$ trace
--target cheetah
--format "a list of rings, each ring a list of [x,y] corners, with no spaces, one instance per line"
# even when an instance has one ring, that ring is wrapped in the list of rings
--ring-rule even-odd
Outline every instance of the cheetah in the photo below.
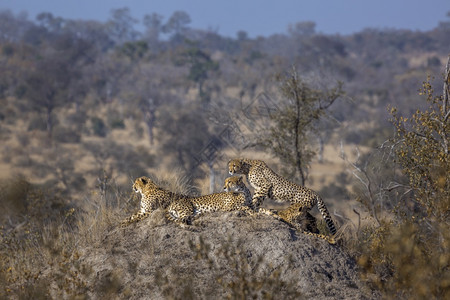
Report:
[[[134,222],[137,222],[149,216],[151,212],[159,208],[166,209],[174,200],[183,199],[187,198],[188,196],[175,193],[166,190],[156,185],[149,177],[143,176],[136,179],[132,187],[135,192],[141,194],[140,210],[136,213],[122,221],[121,224],[122,227],[126,226]]]
[[[290,181],[279,175],[267,166],[265,162],[261,160],[241,159],[234,159],[229,161],[228,166],[230,175],[239,174],[246,175],[247,181],[251,184],[255,191],[252,200],[252,205],[257,210],[267,196],[277,201],[285,201],[295,203],[300,203],[304,210],[308,211],[317,204],[318,209],[323,217],[331,233],[335,235],[337,231],[330,215],[321,197],[314,191]]]
[[[255,213],[249,208],[250,204],[242,194],[233,192],[226,192],[218,193],[197,197],[193,197],[175,193],[168,191],[160,187],[147,177],[143,176],[136,179],[133,185],[133,190],[137,193],[141,193],[141,202],[139,211],[126,219],[121,224],[122,228],[134,222],[137,222],[149,216],[151,212],[158,208],[166,209],[166,217],[170,220],[180,224],[190,224],[195,217],[204,212],[227,211],[239,210],[244,211],[248,214]]]
[[[315,217],[310,214],[308,210],[304,208],[304,206],[300,203],[294,203],[285,209],[276,211],[275,212],[280,218],[284,220],[289,224],[298,224],[303,231],[307,231],[312,233],[319,234],[319,231],[317,227],[317,221]],[[296,227],[298,226],[293,226]]]
[[[250,200],[245,198],[244,194],[233,192],[220,192],[197,197],[191,197],[179,199],[172,202],[168,207],[166,213],[166,217],[170,220],[182,226],[191,224],[193,220],[201,214],[208,212],[225,211],[243,211],[249,215],[255,214],[254,212],[250,207]]]
[[[303,207],[301,203],[293,203],[288,208],[278,211],[259,208],[258,212],[260,212],[271,216],[299,230],[305,234],[321,238],[327,241],[331,244],[335,244],[336,242],[334,238],[319,234],[319,230],[318,230],[315,217],[310,214],[308,210]],[[250,191],[243,181],[242,176],[233,176],[225,179],[224,191],[233,191],[243,193],[247,200],[247,202],[251,202],[252,197]]]
[[[315,233],[319,232],[317,228],[316,220],[307,210],[303,209],[301,203],[294,203],[287,208],[279,211],[259,208],[259,212],[272,216],[276,218],[280,218],[289,224],[298,223],[304,223],[299,221],[301,220],[306,221],[305,226],[305,230]],[[243,193],[247,200],[247,202],[251,203],[252,198],[250,190],[248,189],[243,180],[242,176],[233,176],[225,179],[223,190],[227,192],[231,191]]]

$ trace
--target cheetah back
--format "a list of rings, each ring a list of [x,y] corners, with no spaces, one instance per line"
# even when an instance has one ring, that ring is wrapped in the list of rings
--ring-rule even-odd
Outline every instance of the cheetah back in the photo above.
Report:
[[[243,174],[247,176],[248,182],[252,185],[255,190],[252,203],[255,207],[261,205],[263,200],[268,196],[277,201],[281,201],[299,203],[304,209],[309,210],[317,204],[318,208],[332,233],[336,234],[336,229],[329,213],[323,201],[317,193],[307,188],[292,182],[279,175],[266,165],[264,161],[259,160],[241,159],[233,159],[228,164],[230,174]]]
[[[250,213],[250,209],[246,205],[245,197],[242,193],[228,192],[223,192],[219,193],[215,193],[207,195],[177,200],[170,204],[167,210],[167,217],[172,221],[179,223],[191,224],[189,223],[199,215],[203,213],[221,211],[229,211],[242,210]]]

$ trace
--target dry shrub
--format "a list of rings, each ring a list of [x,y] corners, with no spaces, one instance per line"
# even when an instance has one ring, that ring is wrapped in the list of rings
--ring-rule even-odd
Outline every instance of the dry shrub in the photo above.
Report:
[[[156,184],[160,186],[176,193],[184,194],[189,195],[197,194],[197,190],[191,183],[190,177],[186,175],[186,173],[181,169],[175,169],[171,172],[163,172],[159,173],[155,176],[150,175],[150,177]]]
[[[87,198],[76,206],[60,197],[57,190],[43,190],[29,183],[21,177],[3,181],[0,185],[0,203],[3,208],[1,217],[0,238],[0,298],[27,299],[64,299],[71,298],[82,299],[86,298],[88,281],[92,274],[92,270],[81,258],[81,252],[88,245],[100,240],[110,226],[117,223],[119,207],[110,207],[106,205],[106,198],[99,195]]]
[[[84,299],[88,297],[88,284],[93,278],[92,270],[81,257],[84,250],[88,247],[98,245],[111,229],[118,225],[121,218],[126,214],[139,208],[139,196],[130,189],[124,193],[105,173],[98,180],[97,189],[80,199],[65,199],[57,189],[43,189],[31,184],[20,176],[0,182],[0,248],[0,298],[27,299],[65,299],[69,298]],[[96,283],[96,294],[106,297],[113,295],[123,287],[120,269],[104,277],[102,282]],[[162,173],[159,182],[176,191],[184,193],[193,192],[187,178],[173,173]]]
[[[92,245],[101,241],[108,231],[108,230],[117,225],[121,215],[123,215],[122,210],[129,212],[136,210],[138,199],[137,195],[133,192],[129,192],[124,194],[118,189],[108,183],[99,187],[98,192],[83,199],[82,203],[75,216],[76,235],[80,245]],[[106,185],[108,189],[104,189]]]
[[[27,299],[39,299],[79,297],[85,294],[87,290],[86,278],[91,272],[90,268],[82,262],[75,246],[76,242],[73,234],[64,229],[64,225],[58,226],[50,224],[33,231],[28,225],[12,231],[2,231],[1,236],[2,241],[0,251],[1,263],[0,276],[1,284],[4,288],[2,292],[10,298]],[[20,232],[19,236],[13,231]]]
[[[402,184],[393,181],[386,186],[368,181],[366,197],[362,203],[366,204],[368,211],[377,222],[372,225],[365,226],[358,234],[357,243],[347,242],[347,246],[359,257],[358,262],[361,267],[363,277],[371,287],[382,292],[383,296],[390,299],[404,298],[425,299],[450,299],[450,234],[448,230],[450,222],[450,161],[448,153],[450,130],[449,120],[450,112],[449,102],[450,62],[449,58],[444,86],[444,95],[436,96],[429,81],[424,82],[421,94],[426,95],[428,107],[425,111],[417,110],[410,118],[399,116],[396,109],[392,109],[393,122],[397,130],[396,136],[388,144],[393,157],[392,168],[397,164],[406,180]],[[389,195],[386,191],[394,191],[398,197],[389,197],[391,208],[388,212],[390,218],[377,216],[372,208],[377,205],[375,194]],[[379,188],[371,190],[375,186]]]
[[[450,235],[447,228],[440,227],[436,233],[430,235],[425,233],[422,227],[427,226],[426,222],[405,222],[396,224],[392,223],[384,223],[379,227],[366,228],[358,245],[359,249],[359,256],[358,263],[362,270],[363,279],[368,283],[371,288],[381,291],[387,299],[410,298],[423,299],[427,298],[440,299],[447,299],[450,295],[450,274],[449,270],[450,254],[445,249],[449,248]]]

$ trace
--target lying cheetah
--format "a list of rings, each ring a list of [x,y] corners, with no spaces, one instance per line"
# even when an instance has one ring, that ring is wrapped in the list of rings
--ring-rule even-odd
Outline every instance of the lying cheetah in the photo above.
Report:
[[[247,176],[247,180],[255,190],[252,200],[252,205],[257,209],[267,196],[277,201],[284,201],[298,203],[307,211],[317,204],[317,206],[332,234],[336,235],[336,229],[331,217],[322,199],[316,192],[292,182],[277,174],[266,165],[264,161],[260,160],[240,159],[234,159],[228,162],[229,173],[232,175],[237,174],[242,174]]]
[[[317,226],[317,222],[316,218],[309,213],[309,211],[302,206],[301,203],[295,203],[284,209],[280,210],[273,210],[277,215],[287,223],[295,227],[298,227],[304,231],[308,231],[309,232],[318,234],[319,232]]]
[[[150,215],[150,213],[158,208],[167,208],[174,200],[187,198],[188,196],[183,195],[174,193],[161,188],[154,183],[150,178],[143,176],[136,179],[133,185],[133,189],[136,193],[140,193],[141,197],[140,210],[136,213],[121,222],[122,227],[141,220],[145,218]]]
[[[318,230],[315,217],[310,214],[302,205],[302,203],[294,203],[285,209],[277,211],[259,208],[258,212],[260,212],[271,216],[299,230],[305,234],[315,236],[326,240],[331,244],[335,244],[336,242],[334,238],[319,234],[319,230]],[[250,191],[243,181],[242,176],[233,176],[225,179],[224,191],[232,191],[239,192],[244,194],[248,202],[251,202],[252,197]]]
[[[171,203],[167,209],[166,215],[168,219],[179,224],[191,224],[193,220],[201,214],[208,212],[225,211],[233,211],[238,210],[243,211],[250,215],[254,214],[254,211],[250,207],[250,203],[247,203],[245,197],[241,193],[227,192],[220,193],[216,193],[202,196],[179,199]]]
[[[224,211],[242,210],[250,214],[255,213],[249,207],[250,203],[246,199],[243,194],[230,192],[217,193],[198,197],[192,197],[185,195],[174,193],[161,188],[147,177],[143,176],[136,179],[133,185],[133,190],[137,193],[141,193],[141,203],[140,211],[134,214],[130,217],[121,222],[122,227],[141,220],[149,216],[154,209],[161,208],[166,209],[166,217],[170,220],[179,223],[190,224],[193,219],[203,212]]]
[[[250,207],[250,203],[243,194],[234,192],[222,192],[196,197],[183,198],[176,200],[169,205],[167,209],[166,215],[168,219],[182,225],[187,224],[191,224],[192,221],[201,214],[206,212],[227,211],[234,211],[238,210],[243,211],[250,215],[254,214],[254,211]]]

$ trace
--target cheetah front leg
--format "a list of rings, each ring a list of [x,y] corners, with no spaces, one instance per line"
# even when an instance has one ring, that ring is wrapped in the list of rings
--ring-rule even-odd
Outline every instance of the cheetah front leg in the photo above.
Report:
[[[255,187],[255,192],[252,198],[252,205],[255,210],[258,210],[259,206],[262,204],[266,197],[268,197],[271,186],[272,185],[269,184],[265,185],[260,186],[262,187],[256,188]]]
[[[261,213],[272,217],[280,221],[284,221],[284,219],[276,213],[273,211],[269,209],[263,208],[259,208],[258,211],[258,213]]]
[[[121,227],[125,227],[135,222],[138,222],[144,219],[150,215],[150,212],[144,211],[142,210],[138,212],[127,218],[121,222]]]
[[[251,207],[246,206],[242,206],[237,209],[235,210],[241,211],[245,213],[250,216],[255,214],[255,211],[250,208]]]

